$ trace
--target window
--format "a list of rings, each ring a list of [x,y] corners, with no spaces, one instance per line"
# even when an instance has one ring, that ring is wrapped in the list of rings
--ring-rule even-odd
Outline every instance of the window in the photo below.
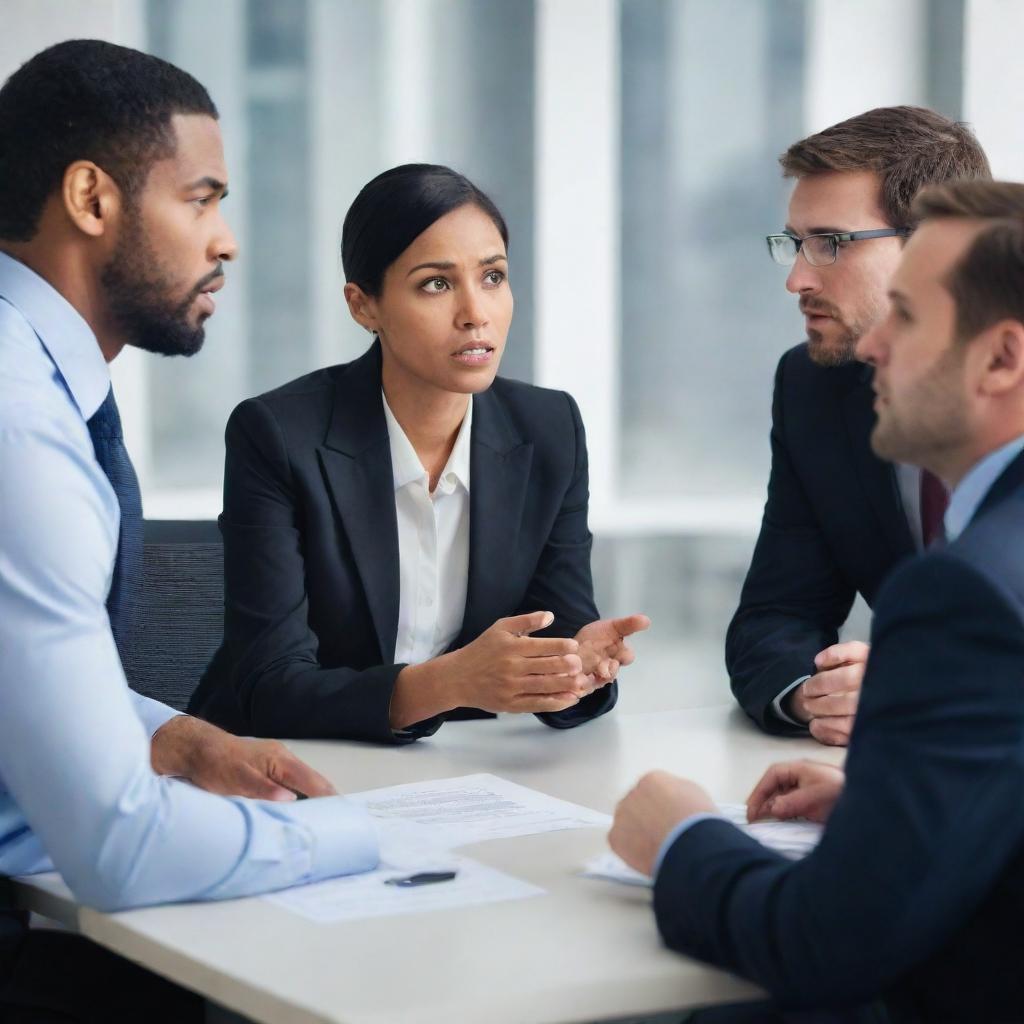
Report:
[[[233,186],[226,210],[242,246],[201,354],[190,363],[125,354],[116,375],[133,379],[121,406],[151,517],[212,517],[219,511],[224,422],[236,402],[315,368],[352,358],[368,344],[345,311],[338,246],[342,217],[359,187],[386,166],[421,160],[455,165],[491,193],[510,221],[516,315],[503,373],[573,392],[583,409],[590,446],[595,578],[603,612],[648,611],[656,626],[641,648],[665,682],[659,693],[623,687],[624,710],[726,700],[721,643],[752,548],[766,484],[772,372],[779,355],[800,339],[800,322],[781,275],[764,252],[762,236],[784,223],[787,190],[775,158],[792,140],[871,106],[921,102],[974,122],[999,174],[1023,178],[1021,120],[1007,100],[1018,65],[1012,45],[1024,29],[1024,14],[992,0],[860,0],[515,0],[243,0],[214,6],[195,0],[109,0],[104,9],[142,11],[129,42],[185,66],[208,85],[221,111]]]

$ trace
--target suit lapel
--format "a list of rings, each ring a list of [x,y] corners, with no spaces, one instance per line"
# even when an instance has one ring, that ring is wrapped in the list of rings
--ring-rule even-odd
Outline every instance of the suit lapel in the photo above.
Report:
[[[857,473],[865,493],[880,523],[894,554],[898,557],[914,551],[915,546],[900,494],[894,466],[876,456],[870,446],[870,435],[875,423],[875,414],[873,408],[873,392],[869,385],[871,371],[869,367],[857,364],[849,369],[841,399],[844,419]]]
[[[400,587],[398,535],[390,449],[381,396],[380,350],[377,342],[365,355],[350,365],[337,381],[330,425],[323,445],[317,451],[335,508],[350,542],[356,567],[366,596],[383,660],[393,659],[396,644]]]
[[[512,424],[498,396],[491,390],[474,397],[471,449],[469,569],[465,618],[456,646],[472,640],[499,618],[512,612],[516,587],[511,568],[518,541],[533,455],[533,444],[524,440]]]

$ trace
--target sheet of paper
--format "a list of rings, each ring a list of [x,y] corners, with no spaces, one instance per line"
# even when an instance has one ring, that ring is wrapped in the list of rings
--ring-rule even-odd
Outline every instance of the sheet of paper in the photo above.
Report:
[[[798,859],[809,853],[820,840],[824,826],[806,821],[772,821],[747,824],[745,806],[738,804],[720,804],[719,813],[766,846],[792,859]],[[584,866],[582,873],[584,877],[604,879],[630,885],[651,886],[650,877],[634,870],[623,862],[616,854],[609,850],[589,860]]]
[[[557,830],[591,827],[609,828],[611,817],[488,774],[475,775],[399,785],[350,795],[350,799],[365,806],[375,819],[380,838],[382,865],[374,871],[293,888],[263,898],[313,921],[328,922],[446,909],[542,895],[544,890],[450,851],[457,847],[489,839],[507,838]],[[438,870],[456,870],[456,879],[412,888],[399,888],[385,883],[388,878]]]
[[[588,860],[580,873],[584,877],[611,881],[628,885],[648,887],[652,885],[651,877],[635,870],[629,866],[616,854],[609,849]]]
[[[611,820],[609,816],[488,774],[475,775],[404,784],[349,795],[349,799],[364,805],[376,819],[385,850],[392,836],[397,835],[407,844],[417,838],[434,849],[450,849],[490,839],[500,839],[559,830],[592,827],[610,827]]]
[[[327,923],[376,917],[419,913],[526,898],[543,894],[544,890],[467,858],[449,855],[442,857],[425,857],[421,854],[401,863],[383,864],[375,871],[328,880],[271,894],[262,898],[315,922]],[[430,870],[455,870],[457,874],[454,880],[406,888],[386,884],[387,879]]]
[[[787,821],[767,821],[748,824],[746,820],[746,811],[744,805],[723,805],[721,809],[726,816],[750,835],[766,846],[793,859],[799,859],[811,851],[819,842],[824,830],[822,825],[812,822],[799,820]]]

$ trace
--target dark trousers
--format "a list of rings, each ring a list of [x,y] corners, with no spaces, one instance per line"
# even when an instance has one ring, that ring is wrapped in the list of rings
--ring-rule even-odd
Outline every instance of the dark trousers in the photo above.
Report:
[[[0,908],[0,1024],[148,1024],[202,1024],[205,1018],[204,999],[158,976],[80,936],[66,932],[29,929],[24,915]]]
[[[697,1010],[683,1017],[681,1024],[890,1024],[891,1019],[881,1003],[843,1011],[784,1011],[768,1001],[754,1003],[731,1004]]]

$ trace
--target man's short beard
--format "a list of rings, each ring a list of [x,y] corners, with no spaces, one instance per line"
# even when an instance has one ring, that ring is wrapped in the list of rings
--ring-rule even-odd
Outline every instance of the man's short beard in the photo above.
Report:
[[[808,354],[812,361],[819,366],[831,368],[850,364],[856,360],[856,349],[859,342],[879,317],[881,311],[869,306],[860,317],[848,321],[841,318],[839,307],[826,299],[802,297],[799,304],[800,312],[805,315],[821,315],[829,317],[840,332],[833,342],[826,342],[824,332],[811,328],[807,329]]]
[[[182,301],[171,302],[173,284],[163,272],[158,258],[142,229],[138,211],[128,207],[123,229],[111,259],[102,271],[101,278],[112,315],[127,344],[158,354],[169,356],[179,355],[190,356],[198,352],[204,343],[205,333],[202,324],[193,325],[188,322],[188,312],[200,290],[209,283],[210,277],[202,279]]]
[[[808,329],[808,354],[810,358],[816,365],[829,368],[842,366],[854,361],[859,336],[847,328],[835,343],[827,344],[821,332],[813,329]]]

